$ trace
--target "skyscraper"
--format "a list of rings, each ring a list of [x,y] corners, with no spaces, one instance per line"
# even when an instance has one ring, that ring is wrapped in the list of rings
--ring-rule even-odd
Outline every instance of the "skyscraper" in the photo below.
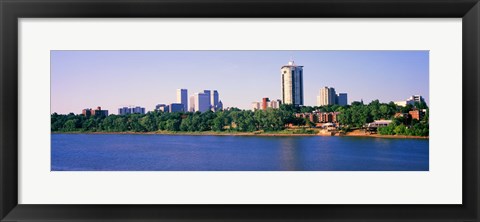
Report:
[[[208,104],[209,110],[212,104],[211,103],[212,98],[211,100],[211,90],[204,90],[204,92],[202,92],[208,96]]]
[[[319,97],[318,95],[317,97],[317,106],[323,106],[337,104],[336,97],[336,93],[334,87],[330,88],[326,86],[320,89]]]
[[[169,105],[170,111],[171,113],[176,112],[184,112],[184,105],[180,103],[173,103]]]
[[[206,90],[204,91],[208,91],[208,93],[195,93],[195,102],[194,100],[195,106],[195,111],[205,112],[209,110],[210,110],[210,94],[209,92],[211,91]]]
[[[183,105],[183,110],[186,111],[188,110],[188,98],[187,89],[177,89],[177,100],[176,102]]]
[[[141,114],[145,114],[145,108],[143,107],[135,106],[137,107],[132,107],[131,109],[131,113]]]
[[[346,106],[348,104],[347,93],[339,93],[337,99],[337,104],[341,106]]]
[[[120,115],[124,115],[131,114],[131,109],[128,107],[123,107],[118,109],[118,114]]]
[[[337,104],[337,97],[335,89],[332,87],[330,87],[329,90],[329,99],[330,103],[329,105]]]
[[[211,110],[213,111],[217,111],[219,108],[219,95],[217,91],[218,90],[213,90],[211,96],[211,102],[210,100],[211,106]]]
[[[262,98],[262,108],[261,106],[262,110],[267,110],[268,104],[270,102],[269,98]]]
[[[290,61],[288,64],[281,67],[282,85],[282,100],[284,104],[303,105],[304,101],[303,96],[303,66],[299,66],[295,65],[294,61]]]
[[[195,109],[195,95],[191,95],[193,96],[190,96],[189,108],[188,110],[189,112],[193,112],[197,111]]]

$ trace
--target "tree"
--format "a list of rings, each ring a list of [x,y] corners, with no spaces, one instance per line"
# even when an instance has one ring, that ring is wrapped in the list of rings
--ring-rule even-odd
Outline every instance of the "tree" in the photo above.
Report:
[[[180,124],[181,124],[180,120],[176,119],[168,119],[165,126],[166,130],[173,131],[179,131],[180,129]]]
[[[63,126],[64,131],[76,131],[76,125],[78,121],[77,119],[70,119],[65,122],[64,127]]]

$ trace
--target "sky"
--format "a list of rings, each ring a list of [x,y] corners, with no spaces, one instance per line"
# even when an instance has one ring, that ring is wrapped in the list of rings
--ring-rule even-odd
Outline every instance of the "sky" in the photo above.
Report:
[[[243,109],[251,109],[252,102],[259,101],[265,96],[271,99],[281,99],[281,77],[280,68],[292,60],[298,65],[303,66],[304,92],[305,105],[314,106],[321,87],[334,87],[337,93],[348,93],[348,103],[363,100],[365,104],[377,99],[383,102],[406,100],[412,95],[422,95],[428,104],[429,98],[429,51],[271,51],[94,51],[61,51],[51,51],[51,112],[62,114],[74,113],[79,114],[83,109],[101,107],[109,110],[109,114],[118,114],[118,108],[131,105],[145,107],[147,111],[153,110],[156,104],[167,104],[176,102],[176,89],[183,88],[188,90],[188,96],[206,89],[217,90],[224,107],[237,107]]]

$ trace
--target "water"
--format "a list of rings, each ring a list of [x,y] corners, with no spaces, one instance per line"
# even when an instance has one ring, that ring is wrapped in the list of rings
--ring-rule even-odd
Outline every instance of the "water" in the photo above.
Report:
[[[322,137],[318,136],[304,137],[219,136],[147,135],[111,135],[89,134],[52,134],[51,167],[53,171],[429,171],[429,141],[422,139],[397,139],[346,137]]]

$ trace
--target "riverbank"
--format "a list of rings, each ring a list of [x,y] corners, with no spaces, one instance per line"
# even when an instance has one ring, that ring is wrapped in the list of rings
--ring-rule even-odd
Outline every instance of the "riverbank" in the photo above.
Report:
[[[358,131],[347,132],[346,134],[335,133],[334,135],[328,134],[323,134],[316,130],[310,133],[303,133],[300,131],[286,130],[282,130],[284,131],[270,132],[257,131],[253,132],[219,132],[213,131],[191,132],[178,132],[166,131],[144,132],[83,132],[79,131],[71,132],[52,132],[52,134],[114,134],[137,135],[181,135],[204,136],[269,136],[273,137],[292,136],[334,136],[357,137],[365,137],[382,138],[405,139],[428,139],[429,137],[416,136],[398,135],[388,135],[368,134]]]
[[[213,131],[191,132],[178,132],[166,131],[144,132],[87,132],[83,132],[77,131],[75,132],[52,132],[52,134],[106,134],[123,135],[121,134],[128,135],[180,135],[203,136],[318,136],[317,134],[297,133],[291,133],[293,134],[276,132],[275,133],[265,132],[219,132]]]
[[[360,137],[364,137],[383,138],[389,138],[408,139],[429,139],[429,137],[427,136],[418,136],[400,135],[388,135],[372,134],[368,134],[363,131],[359,130],[354,130],[350,132],[349,133],[348,131],[346,135],[343,136]]]

